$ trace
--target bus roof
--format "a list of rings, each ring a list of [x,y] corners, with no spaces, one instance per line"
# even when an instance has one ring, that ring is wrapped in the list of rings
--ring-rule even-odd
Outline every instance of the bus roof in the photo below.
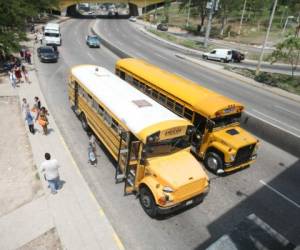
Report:
[[[191,123],[173,113],[133,87],[106,69],[95,65],[80,65],[72,68],[71,73],[74,77],[102,103],[115,115],[117,119],[125,124],[129,130],[144,141],[148,135],[157,132],[158,126],[162,131],[173,127],[190,125]]]
[[[207,117],[212,118],[216,117],[216,112],[229,108],[233,105],[243,107],[243,105],[238,102],[205,88],[194,82],[180,76],[161,69],[160,68],[145,61],[140,59],[130,58],[124,58],[126,59],[121,59],[117,62],[116,66],[125,69],[135,75],[141,78],[155,86],[172,95],[178,98],[183,102],[188,104],[196,111]]]

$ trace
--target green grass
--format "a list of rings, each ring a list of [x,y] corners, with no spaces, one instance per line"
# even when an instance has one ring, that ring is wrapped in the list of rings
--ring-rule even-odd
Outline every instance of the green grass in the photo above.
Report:
[[[261,72],[258,76],[255,76],[255,70],[248,69],[236,68],[228,66],[226,66],[226,69],[242,75],[253,79],[257,81],[273,87],[277,87],[281,89],[285,90],[291,93],[300,95],[300,76],[295,76],[293,77],[289,75],[283,74],[265,72]]]
[[[202,45],[204,44],[200,42],[188,39],[182,38],[177,37],[169,33],[160,31],[153,29],[148,29],[148,31],[166,40],[174,43],[180,45],[184,46],[188,48],[204,51],[209,51],[215,47],[211,45],[206,48]]]

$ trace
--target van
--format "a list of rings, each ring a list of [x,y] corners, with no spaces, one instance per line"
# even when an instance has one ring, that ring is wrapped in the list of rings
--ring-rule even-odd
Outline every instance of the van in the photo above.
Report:
[[[61,45],[61,37],[59,24],[55,23],[49,23],[45,26],[44,33],[44,41],[45,45],[53,45],[53,44],[57,45]]]
[[[202,54],[203,59],[208,59],[215,60],[223,62],[228,62],[232,61],[237,62],[241,62],[245,58],[244,54],[243,54],[238,51],[230,49],[215,49],[210,52]]]

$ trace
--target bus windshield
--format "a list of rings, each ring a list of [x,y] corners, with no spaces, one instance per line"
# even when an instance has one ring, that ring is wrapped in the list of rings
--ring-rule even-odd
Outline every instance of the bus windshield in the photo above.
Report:
[[[159,156],[176,152],[190,146],[190,137],[186,135],[186,136],[179,137],[165,140],[157,142],[151,143],[146,144],[145,147],[147,157],[152,157]]]
[[[235,114],[234,114],[226,116],[214,118],[213,121],[215,123],[214,128],[226,127],[227,126],[236,123],[240,123],[241,113],[237,113]]]

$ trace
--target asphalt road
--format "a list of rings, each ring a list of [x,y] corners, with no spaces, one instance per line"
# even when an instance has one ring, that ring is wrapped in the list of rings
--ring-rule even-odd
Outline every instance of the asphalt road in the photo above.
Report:
[[[241,102],[246,105],[247,112],[261,119],[269,122],[300,137],[300,114],[299,110],[300,104],[294,101],[273,94],[265,90],[239,82],[241,81],[215,73],[210,70],[175,57],[175,53],[181,52],[181,51],[148,36],[137,28],[140,26],[125,20],[98,20],[95,26],[96,30],[107,40],[111,41],[115,45],[132,56],[144,59],[153,63],[167,70],[178,74],[200,83],[204,86]]]
[[[145,214],[135,196],[123,196],[123,184],[114,184],[114,165],[108,154],[98,147],[97,152],[99,162],[97,167],[91,167],[87,162],[87,153],[88,139],[81,126],[79,121],[71,110],[68,102],[67,87],[67,78],[70,67],[75,65],[88,63],[101,65],[114,72],[114,65],[117,59],[114,55],[103,47],[99,49],[89,49],[85,44],[84,38],[88,33],[92,20],[78,20],[74,19],[62,24],[62,32],[63,46],[59,48],[60,52],[60,58],[58,64],[45,64],[37,63],[37,68],[42,90],[46,98],[50,112],[54,117],[73,156],[83,175],[122,241],[126,249],[204,249],[210,244],[224,234],[228,234],[250,214],[254,214],[281,234],[294,244],[300,244],[300,184],[299,180],[300,172],[300,163],[299,159],[267,142],[262,141],[262,145],[257,162],[249,168],[225,177],[216,177],[210,174],[211,180],[211,191],[202,204],[160,220],[152,219]],[[223,92],[229,92],[228,87],[233,88],[222,77],[205,72],[191,64],[184,62],[172,57],[172,63],[166,56],[170,56],[170,50],[163,47],[158,50],[151,43],[141,44],[137,41],[136,33],[125,33],[126,22],[118,24],[115,20],[102,20],[101,28],[105,29],[106,35],[122,46],[121,36],[125,41],[129,36],[136,48],[131,48],[131,53],[135,53],[172,71],[177,72],[198,80]],[[248,103],[261,94],[252,92],[252,87],[231,83],[235,86],[248,91],[248,96],[241,92],[237,97],[232,91],[230,96],[242,99],[247,96]],[[279,99],[268,93],[264,93],[266,99]],[[283,99],[285,106],[291,102]],[[263,239],[256,239],[263,244]],[[257,102],[257,108],[261,107]]]

